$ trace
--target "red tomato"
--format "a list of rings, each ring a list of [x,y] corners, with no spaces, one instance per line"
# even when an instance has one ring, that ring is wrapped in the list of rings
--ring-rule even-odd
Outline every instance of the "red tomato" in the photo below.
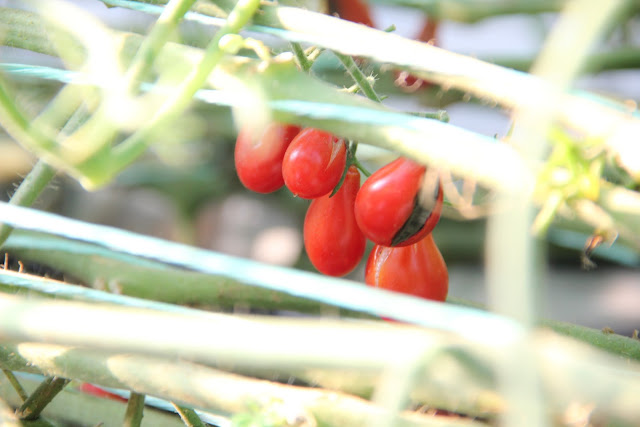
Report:
[[[385,246],[405,246],[415,243],[431,232],[439,220],[442,208],[443,194],[441,187],[438,187],[437,197],[431,211],[424,208],[418,201],[418,195],[426,168],[410,160],[401,157],[383,167],[370,176],[359,191],[355,205],[355,216],[359,226],[365,236],[377,244]]]
[[[296,136],[286,151],[283,162],[282,172],[286,186],[294,195],[308,199],[314,199],[330,193],[338,183],[344,171],[346,163],[346,146],[343,140],[338,138],[327,132],[311,128],[306,128]]]
[[[247,189],[260,193],[268,193],[278,190],[284,183],[282,172],[282,162],[287,148],[293,139],[301,131],[298,126],[275,123],[271,123],[264,130],[261,135],[254,137],[249,129],[241,130],[237,138],[234,157],[236,169],[239,179]]]
[[[364,254],[366,239],[358,227],[354,215],[354,203],[360,184],[360,174],[355,166],[350,166],[343,184],[333,197],[326,195],[312,201],[306,215],[304,225],[304,242],[307,253],[314,267],[324,274],[335,276],[342,276],[352,271],[358,264]]]
[[[367,3],[360,0],[330,0],[330,8],[332,12],[336,12],[340,18],[354,22],[366,25],[370,27],[374,27],[373,21]]]
[[[402,89],[408,92],[413,92],[423,87],[426,88],[432,85],[431,83],[415,76],[406,71],[395,71],[395,81],[394,83]],[[437,20],[433,19],[425,18],[423,26],[416,40],[434,44],[437,45],[436,40],[436,34],[439,23]]]
[[[438,301],[445,301],[448,290],[448,273],[446,265],[430,233],[423,239],[413,245],[402,247],[388,247],[376,245],[368,258],[365,271],[365,281],[368,285]]]
[[[98,386],[88,383],[83,383],[79,386],[79,390],[86,394],[102,398],[107,398],[113,400],[125,402],[129,400],[118,395],[105,390]]]

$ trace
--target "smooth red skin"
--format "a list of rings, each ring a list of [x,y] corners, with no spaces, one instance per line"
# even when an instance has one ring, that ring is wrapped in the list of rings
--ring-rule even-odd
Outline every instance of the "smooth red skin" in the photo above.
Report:
[[[332,192],[342,176],[346,163],[346,146],[343,140],[338,138],[327,132],[311,128],[307,128],[301,131],[294,139],[285,152],[282,169],[283,178],[286,186],[296,196],[307,199],[314,199]]]
[[[341,19],[363,24],[374,28],[374,24],[371,16],[369,7],[366,2],[359,0],[331,0],[331,9],[335,11]]]
[[[401,157],[378,170],[367,179],[360,190],[356,199],[355,208],[355,217],[360,228],[367,238],[380,245],[390,246],[393,238],[406,222],[413,210],[415,198],[419,190],[426,168],[408,159]],[[431,231],[439,219],[442,202],[442,191],[440,191],[432,213],[419,233],[395,246],[405,246],[416,242],[421,239]]]
[[[242,129],[238,135],[235,147],[234,160],[237,173],[240,180],[247,189],[260,193],[269,193],[277,190],[285,184],[282,174],[282,164],[286,150],[294,138],[300,131],[300,127],[296,126],[277,123],[272,123],[267,126],[259,137],[254,139],[249,128]]]
[[[304,224],[304,240],[306,251],[312,263],[317,270],[327,275],[334,276],[342,276],[348,274],[358,265],[364,254],[366,240],[356,223],[353,209],[355,200],[360,184],[360,174],[355,166],[350,166],[344,182],[336,194],[331,198],[327,195],[313,200],[308,209]]]
[[[89,383],[83,383],[79,386],[79,390],[86,394],[102,398],[107,398],[113,400],[124,402],[127,402],[128,400],[116,394],[107,391],[99,387]]]
[[[448,291],[448,271],[444,260],[430,234],[423,239],[413,245],[402,247],[387,247],[376,245],[369,256],[365,270],[365,281],[367,285],[437,301],[445,301]]]

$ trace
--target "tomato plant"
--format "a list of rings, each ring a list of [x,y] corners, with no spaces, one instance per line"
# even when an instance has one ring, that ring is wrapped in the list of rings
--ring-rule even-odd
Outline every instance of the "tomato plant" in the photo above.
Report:
[[[312,201],[306,215],[304,225],[304,242],[307,253],[314,267],[324,274],[335,276],[342,276],[352,271],[360,261],[364,253],[366,240],[357,225],[354,214],[354,203],[360,184],[360,174],[355,166],[350,166],[344,182],[336,194],[331,197],[327,195]]]
[[[368,285],[394,291],[439,301],[445,301],[448,290],[448,271],[444,260],[433,239],[431,233],[423,239],[412,245],[401,247],[388,247],[376,245],[368,258],[365,271],[365,281]]]
[[[284,180],[282,174],[282,163],[287,148],[293,139],[301,131],[298,126],[276,123],[271,123],[265,128],[260,136],[256,138],[252,130],[248,128],[242,129],[239,133],[236,141],[234,158],[237,174],[241,182],[248,189],[260,193],[269,193],[275,191],[284,185]]]
[[[359,226],[367,238],[380,245],[389,246],[405,246],[415,243],[431,232],[437,223],[441,213],[443,197],[442,189],[438,186],[436,197],[431,210],[426,208],[419,201],[419,193],[426,168],[410,160],[400,157],[377,171],[364,183],[357,196],[355,206],[355,216]]]
[[[346,164],[346,146],[343,140],[338,138],[327,132],[311,128],[307,128],[300,132],[294,139],[285,152],[282,169],[283,178],[286,185],[292,193],[302,198],[311,199],[323,196],[331,192],[340,180]]]

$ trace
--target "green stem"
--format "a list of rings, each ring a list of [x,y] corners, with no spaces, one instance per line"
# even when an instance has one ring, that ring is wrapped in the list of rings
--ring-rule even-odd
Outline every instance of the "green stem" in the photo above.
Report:
[[[640,341],[631,337],[624,336],[613,333],[606,333],[599,329],[588,328],[582,326],[564,322],[548,320],[543,320],[538,323],[543,327],[548,328],[559,334],[570,337],[589,344],[600,349],[628,360],[636,360],[640,361]]]
[[[145,395],[135,392],[131,392],[128,402],[125,414],[123,423],[123,427],[140,427],[142,421],[144,408]]]
[[[292,50],[296,57],[296,59],[301,69],[305,72],[309,72],[313,64],[309,59],[302,48],[300,44],[296,42],[292,42],[290,43]]]
[[[153,65],[154,61],[161,49],[166,43],[181,20],[195,2],[195,0],[171,0],[166,6],[150,32],[140,46],[131,63],[126,75],[128,88],[130,91],[137,87],[139,82]]]
[[[446,110],[437,110],[439,111],[431,112],[411,112],[410,114],[417,117],[434,119],[443,122],[448,123],[450,118]]]
[[[6,365],[15,370],[36,373],[53,372],[108,387],[134,389],[142,393],[153,393],[159,397],[224,413],[236,413],[246,411],[247,402],[283,402],[300,409],[303,414],[311,414],[319,421],[318,425],[353,426],[372,425],[383,413],[381,408],[364,399],[333,389],[292,386],[221,371],[201,364],[189,362],[181,357],[166,359],[142,356],[138,354],[115,354],[81,348],[33,343],[0,346],[0,365]],[[489,405],[485,402],[479,402],[476,395],[471,398],[455,395],[449,408],[480,415],[494,414],[499,409],[499,405]],[[408,412],[403,412],[397,426],[444,427],[442,423],[446,418]],[[462,381],[454,382],[448,379],[437,381],[436,391],[442,390],[442,383],[446,382],[445,388],[451,390],[447,395],[454,396],[453,390],[459,390]],[[462,419],[449,425],[458,427],[482,427],[486,424]],[[346,370],[326,370],[328,375],[348,387],[349,381],[340,381]],[[369,387],[375,387],[377,376],[369,372],[363,375],[352,375],[366,381]],[[422,387],[426,390],[419,396],[431,396],[438,401],[442,401],[441,395],[433,392],[434,387]],[[478,381],[467,376],[465,381]],[[451,360],[444,358],[445,367]]]
[[[366,169],[357,158],[357,157],[354,156],[352,160],[352,164],[353,164],[367,177],[371,176],[371,172]]]
[[[2,369],[3,372],[19,396],[23,403],[24,402],[28,399],[28,396],[26,392],[15,376],[12,371],[6,369]]]
[[[0,125],[17,141],[23,145],[37,152],[50,151],[56,146],[55,142],[44,135],[31,125],[30,121],[14,102],[15,97],[11,95],[3,78],[0,75]]]
[[[375,91],[367,78],[350,55],[347,55],[334,51],[334,55],[338,58],[355,82],[362,93],[368,98],[378,103],[382,101]]]
[[[176,404],[172,402],[172,405],[175,409],[184,423],[188,427],[207,427],[202,421],[198,415],[193,409],[181,406]]]
[[[148,124],[126,139],[114,149],[111,167],[106,176],[98,179],[108,179],[113,174],[118,172],[128,165],[145,150],[150,137],[160,123],[164,123],[174,120],[188,105],[196,91],[201,88],[212,71],[218,64],[226,53],[219,47],[219,42],[225,35],[238,33],[242,27],[248,23],[260,5],[260,0],[240,0],[229,15],[224,26],[218,31],[213,39],[208,45],[200,62],[186,78],[182,84],[176,89],[174,95],[167,100]],[[99,184],[103,182],[95,182]]]
[[[31,171],[22,182],[8,203],[19,206],[31,206],[44,189],[56,174],[56,170],[40,159]],[[7,225],[0,224],[0,248],[12,232],[13,228]]]
[[[22,420],[33,420],[37,419],[42,411],[53,399],[71,380],[55,376],[46,378],[15,413]]]

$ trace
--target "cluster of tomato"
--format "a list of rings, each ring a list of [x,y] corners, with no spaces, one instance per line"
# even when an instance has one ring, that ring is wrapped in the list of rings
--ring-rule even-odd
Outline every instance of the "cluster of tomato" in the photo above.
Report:
[[[426,209],[420,199],[421,186],[426,168],[405,158],[400,158],[378,170],[366,180],[360,189],[360,173],[355,165],[349,164],[346,142],[327,132],[311,128],[302,129],[291,125],[272,123],[263,130],[261,135],[253,135],[253,130],[245,129],[238,134],[235,149],[235,164],[238,176],[245,187],[259,193],[271,193],[285,185],[296,196],[312,200],[304,220],[304,244],[309,258],[316,269],[327,275],[342,276],[352,271],[360,262],[364,254],[367,238],[376,243],[366,264],[365,281],[369,285],[440,301],[446,298],[448,287],[448,272],[443,259],[431,236],[431,231],[439,220],[443,197],[441,189],[437,184],[430,209]]]

